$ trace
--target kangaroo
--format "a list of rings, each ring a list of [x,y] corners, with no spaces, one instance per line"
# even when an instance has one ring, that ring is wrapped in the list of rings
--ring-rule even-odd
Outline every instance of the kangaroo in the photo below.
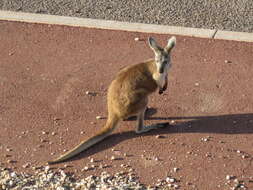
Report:
[[[111,83],[108,90],[107,97],[108,118],[103,128],[92,137],[87,140],[82,141],[81,143],[74,148],[58,158],[47,163],[53,164],[65,161],[73,157],[109,136],[116,127],[118,122],[131,116],[137,116],[137,124],[136,133],[139,134],[161,127],[165,127],[165,124],[155,124],[148,126],[144,126],[144,115],[148,102],[148,96],[159,88],[159,94],[161,94],[167,89],[168,72],[171,66],[170,53],[176,43],[176,39],[173,35],[168,41],[168,43],[165,48],[161,48],[152,37],[149,37],[148,42],[155,55],[155,59],[134,65],[129,66],[119,71],[115,78]]]

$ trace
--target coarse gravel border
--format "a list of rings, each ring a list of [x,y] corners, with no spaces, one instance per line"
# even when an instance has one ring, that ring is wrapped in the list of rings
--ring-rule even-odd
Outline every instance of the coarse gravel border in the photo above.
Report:
[[[151,24],[133,23],[116,21],[95,19],[83,18],[72,17],[60,16],[41,14],[25,13],[21,12],[5,11],[0,11],[0,20],[16,21],[23,22],[36,23],[51,24],[73,26],[103,29],[118,30],[147,33],[170,34],[188,36],[198,37],[203,38],[212,38],[216,39],[229,40],[249,42],[253,42],[253,33],[228,31],[197,28],[182,27],[174,26],[170,26]]]

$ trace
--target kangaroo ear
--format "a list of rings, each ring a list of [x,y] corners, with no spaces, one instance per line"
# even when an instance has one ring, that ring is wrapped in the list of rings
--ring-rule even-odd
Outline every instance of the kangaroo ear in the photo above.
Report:
[[[158,53],[159,52],[161,48],[157,45],[156,41],[151,37],[149,37],[148,40],[150,48],[156,53]]]
[[[168,40],[168,43],[166,47],[165,48],[166,51],[169,52],[171,51],[176,44],[176,38],[177,37],[173,36]]]

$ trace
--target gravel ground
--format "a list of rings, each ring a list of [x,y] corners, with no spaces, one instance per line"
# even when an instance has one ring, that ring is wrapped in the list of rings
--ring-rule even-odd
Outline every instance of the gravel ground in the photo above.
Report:
[[[152,190],[159,189],[163,190],[168,189],[178,189],[177,180],[174,178],[168,176],[166,179],[160,181],[154,186],[145,186],[139,182],[137,177],[132,171],[126,172],[120,172],[113,175],[106,172],[102,172],[100,176],[91,175],[83,179],[75,179],[74,174],[67,173],[60,169],[56,171],[52,170],[49,166],[45,166],[47,167],[35,168],[35,174],[33,175],[26,173],[19,173],[15,172],[10,169],[6,168],[0,168],[0,190],[7,190],[11,189],[16,190],[39,190],[43,189],[52,190],[132,190]]]
[[[253,0],[221,0],[217,1],[211,0],[193,0],[189,1],[181,0],[152,0],[148,1],[140,0],[133,0],[129,1],[125,0],[101,0],[99,1],[87,0],[12,0],[0,0],[0,9],[7,10],[58,15],[75,16],[80,17],[122,21],[159,24],[180,26],[215,29],[235,31],[252,32],[253,30]]]

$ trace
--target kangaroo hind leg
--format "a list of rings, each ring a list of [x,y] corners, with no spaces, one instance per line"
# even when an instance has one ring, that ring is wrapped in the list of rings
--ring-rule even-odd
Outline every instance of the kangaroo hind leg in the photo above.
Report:
[[[137,126],[136,133],[139,134],[150,131],[151,130],[165,127],[169,124],[167,123],[158,123],[147,126],[144,126],[144,120],[145,110],[147,109],[145,109],[139,113],[137,117]]]

